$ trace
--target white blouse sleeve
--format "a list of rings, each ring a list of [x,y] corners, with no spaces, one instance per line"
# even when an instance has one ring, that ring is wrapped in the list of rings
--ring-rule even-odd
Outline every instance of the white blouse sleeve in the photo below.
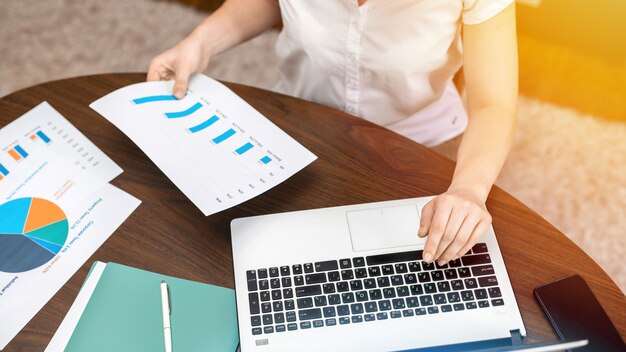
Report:
[[[515,0],[463,0],[462,22],[469,25],[481,23],[491,18],[499,13],[512,3]]]

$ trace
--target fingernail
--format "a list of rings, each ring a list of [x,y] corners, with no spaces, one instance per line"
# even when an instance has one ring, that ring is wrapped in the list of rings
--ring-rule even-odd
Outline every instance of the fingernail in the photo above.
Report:
[[[428,262],[430,262],[432,258],[432,254],[428,252],[424,254],[424,260]]]
[[[444,260],[443,261],[439,261],[438,264],[441,266],[446,265],[447,262]]]

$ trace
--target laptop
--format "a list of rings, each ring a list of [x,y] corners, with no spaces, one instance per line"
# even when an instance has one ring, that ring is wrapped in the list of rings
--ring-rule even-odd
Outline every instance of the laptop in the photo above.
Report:
[[[443,266],[422,262],[422,250],[426,241],[416,236],[422,207],[433,197],[425,197],[258,216],[236,219],[231,222],[233,256],[241,351],[401,351],[406,350],[467,351],[471,350],[498,351],[520,343],[526,332],[494,232],[491,227],[468,254]],[[543,345],[528,346],[539,351],[551,351]],[[575,342],[553,350],[568,348],[584,342]]]

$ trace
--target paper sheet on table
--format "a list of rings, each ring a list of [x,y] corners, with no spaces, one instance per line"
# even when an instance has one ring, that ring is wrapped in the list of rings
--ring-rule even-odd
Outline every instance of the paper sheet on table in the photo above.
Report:
[[[140,204],[137,199],[107,183],[122,171],[119,167],[48,104],[43,103],[0,130],[0,318],[0,349],[4,348],[8,343]]]
[[[177,186],[206,216],[239,204],[264,192],[284,181],[316,159],[314,155],[222,84],[204,75],[196,75],[191,78],[187,94],[181,101],[172,96],[173,82],[145,82],[124,87],[101,98],[90,105],[94,109],[110,121],[134,141]]]

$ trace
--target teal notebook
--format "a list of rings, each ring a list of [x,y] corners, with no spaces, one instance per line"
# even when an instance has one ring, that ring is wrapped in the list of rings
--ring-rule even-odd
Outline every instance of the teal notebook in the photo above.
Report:
[[[160,286],[162,279],[169,285],[171,302],[171,329],[173,344],[173,351],[235,351],[238,345],[238,333],[235,290],[166,276],[113,263],[108,263],[89,301],[78,322],[65,351],[88,351],[92,352],[129,351],[165,351]]]

